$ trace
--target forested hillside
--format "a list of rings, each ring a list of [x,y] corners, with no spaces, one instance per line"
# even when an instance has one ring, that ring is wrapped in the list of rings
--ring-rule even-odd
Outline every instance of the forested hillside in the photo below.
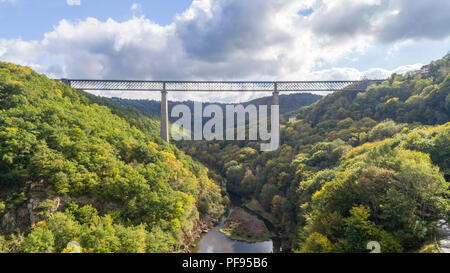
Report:
[[[249,202],[245,205],[276,224],[283,238],[283,248],[301,252],[364,252],[369,241],[379,241],[383,252],[417,251],[428,239],[432,238],[437,219],[449,217],[450,207],[449,179],[450,174],[450,57],[446,57],[429,65],[428,74],[393,75],[381,85],[371,87],[365,92],[339,91],[295,112],[299,120],[282,125],[281,147],[276,152],[259,152],[259,144],[254,142],[186,142],[181,144],[187,153],[215,169],[226,178],[228,191]]]
[[[123,107],[108,99],[88,99],[84,94],[34,72],[29,68],[1,62],[0,67],[0,252],[64,252],[68,243],[74,241],[80,244],[84,252],[174,252],[189,244],[199,230],[200,221],[215,220],[222,214],[227,201],[223,197],[221,187],[210,178],[208,170],[172,145],[163,142],[157,135],[159,128],[158,123],[144,116],[137,111]]]
[[[283,114],[299,109],[301,107],[309,105],[317,101],[323,97],[319,95],[306,93],[296,93],[298,94],[281,95],[279,96],[280,104],[280,113]],[[149,116],[154,117],[160,117],[161,106],[159,101],[149,100],[135,100],[116,98],[112,98],[112,100],[117,102],[124,106],[132,107]],[[253,105],[270,105],[272,101],[272,96],[268,96],[241,103],[245,106],[252,104]],[[176,105],[181,104],[187,105],[191,109],[191,113],[194,113],[194,101],[186,101],[180,102],[168,101],[169,113],[169,117],[171,121],[176,121],[178,118],[170,118],[171,109]],[[224,111],[227,104],[213,102],[204,103],[204,107],[211,104],[219,105]]]
[[[299,118],[303,118],[314,125],[322,122],[326,122],[330,124],[343,119],[350,118],[354,120],[359,120],[364,117],[369,117],[377,121],[381,121],[385,119],[392,119],[397,122],[404,122],[408,123],[419,122],[423,124],[440,124],[450,121],[450,111],[449,82],[447,78],[450,70],[450,55],[447,56],[428,65],[428,74],[417,74],[410,72],[405,75],[394,74],[389,79],[379,86],[373,87],[367,92],[360,93],[354,92],[337,92],[326,97],[316,104],[297,110]]]

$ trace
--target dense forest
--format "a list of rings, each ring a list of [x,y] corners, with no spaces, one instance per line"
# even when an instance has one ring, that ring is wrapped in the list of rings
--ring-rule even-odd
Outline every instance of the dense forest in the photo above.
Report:
[[[286,114],[292,112],[294,116],[296,110],[303,106],[308,106],[322,98],[322,96],[316,94],[302,93],[295,93],[297,94],[281,95],[279,96],[280,110],[280,114]],[[113,97],[112,100],[124,106],[138,110],[148,116],[155,118],[159,118],[161,110],[161,105],[159,101],[149,100],[135,100]],[[169,101],[168,103],[169,121],[174,122],[179,118],[172,118],[170,114],[174,106],[181,104],[188,106],[192,113],[194,113],[194,101],[185,101],[179,102]],[[272,101],[272,96],[264,97],[241,103],[245,107],[248,105],[270,105]],[[218,105],[225,111],[227,103],[218,103],[204,102],[203,107],[213,104]]]
[[[215,183],[207,169],[172,145],[167,144],[158,137],[159,124],[135,110],[124,107],[113,101],[86,95],[63,84],[40,75],[28,68],[7,63],[0,64],[0,252],[66,252],[68,243],[72,241],[80,243],[83,252],[174,252],[190,244],[203,221],[213,221],[223,214],[227,201],[220,186]]]
[[[245,205],[275,226],[282,238],[284,251],[303,252],[365,252],[368,241],[379,241],[382,252],[405,252],[418,251],[433,237],[437,219],[450,219],[450,55],[428,65],[428,73],[395,74],[380,85],[371,86],[366,92],[339,91],[322,98],[312,95],[303,102],[284,99],[292,102],[283,115],[298,117],[296,122],[282,120],[280,149],[272,152],[260,152],[259,143],[247,141],[228,142],[186,141],[174,145],[163,142],[158,136],[157,108],[147,108],[146,102],[101,98],[71,89],[62,83],[50,80],[28,68],[0,62],[0,252],[67,252],[67,242],[77,241],[85,252],[175,252],[189,245],[204,221],[212,222],[223,214],[229,203],[228,194],[239,198]],[[307,98],[296,94],[297,99]]]
[[[327,96],[313,104],[289,113],[297,116],[298,121],[282,124],[281,148],[273,152],[259,152],[259,144],[254,142],[184,142],[179,144],[186,152],[217,171],[227,180],[227,191],[248,201],[247,206],[275,224],[283,237],[283,248],[298,252],[364,252],[369,241],[379,241],[384,252],[416,251],[433,236],[437,218],[449,218],[450,206],[449,191],[450,165],[450,55],[428,65],[428,74],[408,73],[404,75],[393,75],[382,84],[370,87],[366,92],[339,91]]]

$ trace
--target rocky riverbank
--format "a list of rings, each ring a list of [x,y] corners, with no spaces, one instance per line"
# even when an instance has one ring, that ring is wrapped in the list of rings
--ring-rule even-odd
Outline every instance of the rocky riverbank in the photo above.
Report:
[[[198,221],[189,234],[186,234],[184,238],[183,239],[183,243],[180,248],[178,252],[183,253],[189,253],[191,247],[195,247],[194,244],[196,240],[200,238],[203,233],[206,233],[212,229],[216,223],[215,219],[209,218],[203,218]]]

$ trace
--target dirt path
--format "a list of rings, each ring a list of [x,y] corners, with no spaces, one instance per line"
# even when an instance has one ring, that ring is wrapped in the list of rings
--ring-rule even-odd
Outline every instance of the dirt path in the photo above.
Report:
[[[450,253],[450,227],[448,223],[444,220],[439,220],[438,223],[438,228],[440,239],[440,244],[441,252],[446,253]]]

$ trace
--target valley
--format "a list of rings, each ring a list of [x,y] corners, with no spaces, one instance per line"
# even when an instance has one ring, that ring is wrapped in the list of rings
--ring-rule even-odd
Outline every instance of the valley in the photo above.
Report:
[[[168,144],[159,137],[158,110],[153,102],[103,98],[70,88],[63,83],[51,80],[26,67],[0,61],[0,252],[68,253],[67,244],[74,241],[80,244],[83,252],[120,253],[226,252],[239,253],[251,252],[346,253],[367,252],[367,242],[378,241],[382,252],[420,252],[435,236],[437,220],[450,219],[450,55],[429,64],[427,73],[393,74],[388,80],[363,92],[339,91],[324,97],[308,94],[279,96],[282,108],[280,148],[274,151],[260,151],[258,141],[181,141]],[[266,97],[252,102],[265,104]]]

